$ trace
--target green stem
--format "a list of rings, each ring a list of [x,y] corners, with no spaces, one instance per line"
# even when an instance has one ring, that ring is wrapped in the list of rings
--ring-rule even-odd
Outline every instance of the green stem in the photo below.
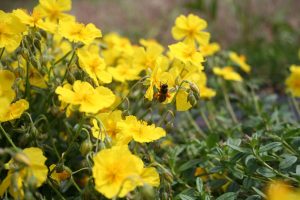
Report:
[[[30,98],[30,88],[29,75],[30,65],[28,61],[26,61],[26,81],[25,85],[26,83],[25,88],[25,96],[29,102]]]
[[[49,179],[47,182],[47,183],[54,191],[59,197],[60,199],[65,200],[66,200],[63,196],[53,185]]]
[[[192,125],[196,130],[199,134],[201,136],[204,138],[207,138],[207,136],[201,128],[197,125],[195,121],[191,115],[189,111],[186,111],[185,113],[188,119],[191,123]]]
[[[200,108],[200,112],[201,116],[209,130],[210,131],[212,131],[212,127],[207,117],[202,108]]]
[[[297,114],[297,117],[299,120],[300,116],[300,108],[298,103],[294,96],[291,96],[292,102]]]
[[[233,110],[232,106],[230,102],[228,94],[226,88],[224,84],[224,82],[220,82],[220,83],[222,90],[226,106],[227,109],[231,117],[233,122],[236,124],[238,124],[238,121],[234,111]]]
[[[0,122],[0,128],[2,132],[6,138],[13,148],[17,151],[19,150],[12,140],[7,133],[3,128]]]
[[[75,48],[73,51],[72,49],[73,52],[71,58],[68,63],[65,73],[61,81],[61,83],[62,85],[67,75],[72,62],[75,56],[76,52]]]

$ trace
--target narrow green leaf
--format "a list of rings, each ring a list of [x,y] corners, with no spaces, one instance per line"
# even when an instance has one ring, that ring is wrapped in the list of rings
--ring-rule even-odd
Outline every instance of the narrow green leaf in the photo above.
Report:
[[[237,195],[237,194],[233,192],[230,192],[226,193],[218,197],[216,200],[235,200]]]
[[[283,160],[282,159],[279,165],[279,168],[284,169],[285,169],[292,166],[293,164],[297,162],[297,158],[296,156],[288,155],[286,156],[285,157]]]

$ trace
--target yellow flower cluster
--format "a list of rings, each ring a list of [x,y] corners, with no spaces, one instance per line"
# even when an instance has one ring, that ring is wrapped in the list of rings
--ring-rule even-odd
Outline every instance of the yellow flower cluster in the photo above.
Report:
[[[290,72],[291,72],[290,76],[286,79],[286,84],[288,92],[289,92],[293,95],[291,96],[300,97],[300,66],[294,65],[293,64],[290,68]]]

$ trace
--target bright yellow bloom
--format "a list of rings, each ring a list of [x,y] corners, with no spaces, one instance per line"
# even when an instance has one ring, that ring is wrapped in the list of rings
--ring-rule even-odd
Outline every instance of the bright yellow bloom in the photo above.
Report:
[[[131,64],[125,63],[121,63],[114,67],[108,67],[108,71],[116,81],[123,82],[128,81],[137,80],[140,78],[139,73],[141,72],[141,68],[135,68],[130,65]]]
[[[22,99],[19,100],[14,103],[11,104],[11,101],[7,100],[9,99],[2,98],[0,101],[1,108],[0,109],[0,122],[3,122],[12,120],[20,118],[24,111],[28,109],[29,108],[29,104],[26,100]]]
[[[139,68],[145,69],[145,70],[149,68],[152,69],[154,68],[156,60],[162,53],[162,50],[160,46],[156,45],[148,45],[146,49],[142,47],[137,48],[134,53],[133,56],[134,57],[133,62],[134,67]]]
[[[294,188],[282,182],[276,181],[270,184],[267,190],[267,200],[299,200],[300,198],[300,191],[295,190]]]
[[[179,40],[184,39],[185,42],[190,43],[194,43],[196,40],[200,45],[204,45],[208,44],[210,38],[210,34],[207,32],[201,31],[207,27],[207,22],[204,20],[195,15],[191,14],[187,15],[189,16],[180,15],[180,16],[176,18],[175,25],[172,29],[172,35],[175,40]]]
[[[204,45],[200,47],[200,51],[203,55],[204,57],[211,56],[218,52],[219,50],[220,52],[220,45],[217,43],[209,43],[211,44]]]
[[[67,83],[64,87],[59,86],[56,90],[55,92],[59,95],[59,99],[63,102],[73,105],[79,105],[79,111],[82,112],[93,113],[97,113],[99,110],[110,107],[114,102],[116,97],[115,96],[111,90],[105,87],[101,86],[98,87],[94,89],[88,82],[83,82],[78,80],[73,84],[72,89],[71,91]]]
[[[7,101],[12,101],[15,97],[15,93],[13,89],[12,88],[13,85],[15,80],[15,75],[11,72],[7,70],[0,70],[0,99],[2,98],[6,98],[9,100]]]
[[[165,130],[163,128],[159,127],[155,127],[155,124],[149,125],[145,121],[139,120],[134,116],[127,116],[125,120],[121,122],[118,123],[118,128],[121,130],[120,137],[125,139],[123,141],[127,140],[127,142],[130,142],[132,138],[133,140],[140,143],[151,142],[157,140],[165,136],[166,134]]]
[[[27,181],[34,178],[36,182],[35,188],[40,187],[44,183],[47,178],[48,169],[45,164],[46,158],[43,154],[42,150],[38,148],[34,147],[30,147],[23,150],[23,151],[16,154],[15,157],[8,162],[9,170],[7,175],[0,185],[0,197],[2,197],[5,191],[9,188],[9,193],[16,199],[23,199],[24,195],[23,186],[27,185]]]
[[[145,98],[146,98],[151,101],[153,100],[154,92],[154,88],[159,89],[161,84],[168,84],[169,87],[172,87],[174,85],[175,79],[170,73],[163,70],[167,68],[169,63],[168,61],[169,60],[164,57],[159,57],[156,62],[155,66],[152,72],[150,77],[146,80],[149,82],[149,86],[145,94]]]
[[[177,43],[172,45],[169,45],[169,48],[172,55],[176,58],[180,60],[185,63],[189,63],[188,62],[195,64],[193,65],[200,65],[204,60],[203,55],[198,51],[197,50],[194,45],[190,45],[180,42]]]
[[[251,67],[246,63],[246,57],[243,55],[238,55],[238,54],[234,52],[230,52],[229,54],[229,58],[236,64],[244,71],[247,73],[249,73],[251,71]]]
[[[214,74],[222,77],[226,80],[236,81],[241,82],[243,80],[241,76],[236,72],[235,72],[233,68],[229,66],[227,66],[223,68],[215,67],[213,69]]]
[[[71,20],[72,21],[60,21],[58,31],[60,35],[68,39],[69,41],[74,42],[81,42],[88,45],[89,44],[90,44],[97,38],[103,37],[100,29],[96,28],[94,24],[90,23],[85,26],[84,24],[76,22]]]
[[[71,10],[71,0],[39,0],[39,4],[37,7],[37,8],[42,14],[45,17],[49,20],[53,22],[58,22],[58,20],[64,20],[68,19],[69,20],[74,19],[74,17],[68,14],[62,12]]]
[[[58,24],[48,21],[44,21],[43,18],[44,17],[41,11],[37,6],[33,11],[31,15],[29,14],[27,10],[19,9],[14,10],[13,13],[16,17],[18,17],[21,22],[32,27],[37,27],[42,29],[51,33],[53,33],[56,31],[57,25]]]
[[[11,52],[15,50],[19,45],[22,39],[22,33],[26,30],[26,26],[22,23],[20,21],[17,17],[10,13],[6,13],[0,10],[0,48],[6,48],[7,51]]]
[[[99,139],[102,140],[107,136],[111,138],[113,143],[115,143],[117,142],[117,138],[118,134],[122,131],[117,127],[117,123],[122,121],[122,111],[118,110],[115,111],[106,113],[101,113],[96,116],[102,124],[103,127],[99,128],[98,124],[96,119],[93,119],[92,122],[93,124],[92,133],[94,137]]]
[[[289,77],[286,79],[285,83],[287,87],[287,89],[292,95],[296,97],[300,97],[300,66],[294,65],[293,64],[290,68],[291,73]]]
[[[93,171],[93,175],[95,182],[95,187],[97,191],[98,191],[108,198],[119,197],[124,197],[128,193],[133,190],[138,186],[143,186],[141,185],[148,184],[154,186],[159,186],[159,176],[154,168],[144,168],[144,164],[140,158],[134,155],[129,151],[127,146],[115,146],[110,149],[105,149],[96,154],[93,159],[94,163]]]
[[[153,47],[154,45],[156,50],[157,48],[157,51],[162,53],[164,51],[164,47],[159,43],[155,40],[154,39],[150,39],[144,40],[146,39],[141,39],[140,38],[139,43],[145,47],[146,48]]]
[[[186,91],[183,89],[179,89],[179,90],[176,96],[176,110],[179,111],[184,111],[188,110],[193,106],[189,103],[188,99],[188,95],[187,91]]]
[[[110,83],[112,80],[112,75],[106,71],[106,65],[104,59],[102,58],[97,54],[93,53],[89,53],[88,51],[81,49],[80,48],[77,52],[77,53],[79,60],[79,64],[82,69],[86,71],[86,72],[93,80],[96,85],[99,85],[99,81],[101,83]]]

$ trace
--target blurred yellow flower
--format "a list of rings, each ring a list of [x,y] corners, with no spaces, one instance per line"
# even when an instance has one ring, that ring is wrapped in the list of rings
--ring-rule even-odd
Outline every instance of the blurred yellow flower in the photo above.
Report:
[[[251,67],[246,63],[246,57],[243,55],[238,55],[238,54],[234,52],[230,52],[229,54],[229,58],[243,70],[244,72],[249,73],[251,71]]]
[[[294,188],[288,185],[283,182],[277,181],[273,181],[269,186],[267,190],[267,200],[299,200],[300,198],[300,191],[295,190]]]
[[[173,56],[178,59],[185,63],[185,64],[189,62],[194,64],[195,65],[200,65],[204,60],[203,55],[198,51],[197,50],[194,45],[190,45],[180,42],[178,42],[178,43],[170,45],[169,46],[170,51]]]
[[[44,17],[41,11],[38,7],[35,7],[30,15],[27,10],[19,9],[14,10],[13,13],[16,17],[18,17],[21,22],[32,27],[37,27],[42,29],[51,33],[53,33],[56,31],[57,25],[57,24],[50,21],[44,21],[43,19]]]
[[[0,101],[1,108],[0,109],[0,122],[3,122],[13,120],[19,118],[20,118],[24,111],[28,109],[29,108],[29,104],[26,100],[22,99],[19,100],[14,103],[12,103],[7,99],[2,98]]]
[[[6,48],[7,51],[11,52],[15,50],[19,45],[22,39],[22,34],[25,30],[26,32],[26,27],[17,17],[10,13],[6,13],[1,10],[0,11],[0,48]]]
[[[123,141],[127,140],[127,143],[131,141],[131,139],[132,139],[137,142],[141,143],[150,142],[157,140],[165,136],[166,134],[165,130],[163,128],[159,127],[155,127],[155,124],[149,125],[145,121],[139,120],[134,116],[130,115],[131,116],[127,116],[125,120],[118,123],[118,128],[121,130],[120,137],[125,139]]]
[[[147,45],[146,49],[142,47],[135,49],[133,56],[134,57],[133,62],[133,66],[137,68],[148,69],[148,68],[153,69],[155,65],[156,60],[162,53],[163,49],[158,45],[153,44],[151,45]]]
[[[176,98],[176,110],[179,111],[184,111],[189,110],[192,106],[188,100],[188,94],[186,90],[184,89],[179,89],[179,90],[175,98]]]
[[[84,24],[71,20],[70,21],[66,20],[67,21],[60,21],[59,24],[58,31],[60,35],[68,39],[69,41],[74,42],[81,42],[87,45],[92,43],[96,38],[98,38],[102,37],[102,34],[100,29],[96,28],[94,24],[90,23],[85,26]]]
[[[79,111],[82,112],[93,113],[97,113],[99,110],[110,107],[114,102],[116,97],[115,96],[111,90],[105,87],[101,86],[98,87],[94,89],[88,82],[83,82],[78,80],[73,84],[72,88],[73,90],[70,89],[68,84],[67,84],[62,87],[61,86],[57,87],[55,92],[59,95],[59,97],[60,101],[73,105],[79,105]]]
[[[12,88],[13,85],[15,80],[15,75],[11,72],[7,70],[0,70],[0,99],[2,98],[6,98],[9,100],[7,101],[12,101],[15,97],[15,92]]]
[[[200,45],[204,45],[208,44],[210,38],[210,34],[207,32],[202,31],[207,27],[207,22],[204,20],[195,15],[191,14],[187,15],[189,16],[180,15],[180,16],[176,18],[175,25],[172,29],[172,35],[175,40],[179,40],[184,39],[185,42],[190,43],[194,43],[196,40]]]
[[[71,15],[62,12],[71,10],[71,0],[39,0],[39,4],[37,7],[40,13],[50,21],[54,22],[58,22],[58,20],[65,20],[67,19],[70,20],[75,18]]]
[[[213,70],[214,74],[220,76],[226,80],[235,81],[241,82],[243,80],[241,76],[236,72],[235,72],[233,68],[229,66],[227,66],[223,68],[218,67],[214,67]]]
[[[140,78],[139,73],[141,72],[141,68],[136,68],[132,67],[129,63],[121,63],[114,67],[108,67],[108,71],[112,76],[114,80],[121,82],[137,80]]]
[[[117,135],[122,131],[117,127],[117,123],[121,121],[122,121],[122,111],[118,110],[115,111],[106,113],[101,113],[96,116],[99,119],[103,126],[101,129],[99,127],[96,119],[93,119],[92,121],[93,125],[92,129],[92,133],[95,138],[102,140],[107,136],[111,138],[113,143],[116,143],[117,137]]]
[[[77,52],[79,60],[79,64],[82,69],[86,71],[86,72],[93,80],[96,85],[99,85],[99,81],[101,83],[110,83],[112,80],[112,75],[106,71],[106,65],[104,59],[99,56],[98,54],[94,53],[90,53],[86,50],[82,49],[77,50]]]
[[[110,149],[106,149],[102,150],[94,156],[93,160],[94,162],[94,166],[92,170],[95,183],[95,187],[97,191],[98,191],[108,198],[120,197],[124,197],[128,193],[133,190],[138,186],[143,186],[141,185],[148,184],[154,186],[159,186],[159,176],[154,168],[144,168],[144,165],[141,159],[131,153],[126,145],[124,146],[115,146]]]
[[[59,183],[67,179],[71,176],[71,173],[68,171],[64,169],[60,172],[57,172],[56,168],[55,170],[56,165],[55,164],[51,164],[49,168],[50,172],[52,171],[51,175],[49,176],[53,179]]]
[[[290,68],[291,73],[287,79],[286,79],[285,83],[287,87],[287,89],[292,95],[296,97],[300,97],[300,66],[296,65],[292,65]]]
[[[218,52],[219,50],[220,52],[220,45],[217,43],[211,43],[206,45],[200,46],[200,51],[203,55],[204,57],[211,56]]]
[[[47,177],[48,170],[45,164],[46,158],[43,154],[42,149],[35,147],[25,148],[22,152],[17,153],[14,157],[14,159],[12,159],[8,162],[9,170],[7,175],[0,185],[0,197],[2,197],[6,190],[9,188],[9,193],[16,199],[24,199],[24,194],[23,187],[27,185],[29,180],[35,179],[35,188],[39,187],[46,181]]]

